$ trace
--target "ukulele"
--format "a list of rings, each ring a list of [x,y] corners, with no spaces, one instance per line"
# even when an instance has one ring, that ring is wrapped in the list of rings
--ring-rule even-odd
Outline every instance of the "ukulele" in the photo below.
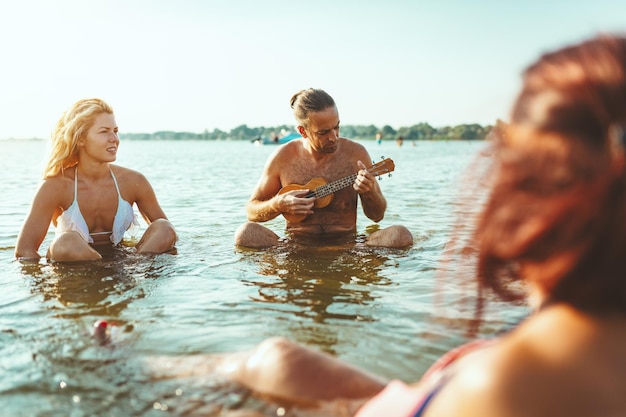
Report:
[[[311,191],[305,195],[306,198],[315,197],[314,208],[323,208],[329,205],[333,198],[334,193],[353,184],[358,174],[356,173],[349,176],[327,183],[325,179],[321,178],[313,178],[306,185],[290,184],[280,189],[279,194],[294,190],[300,190],[307,189]],[[367,168],[368,172],[375,176],[380,176],[384,174],[391,173],[395,168],[395,164],[391,159],[387,158]],[[299,222],[305,219],[308,215],[300,215],[296,214],[282,213],[285,219],[294,223]]]

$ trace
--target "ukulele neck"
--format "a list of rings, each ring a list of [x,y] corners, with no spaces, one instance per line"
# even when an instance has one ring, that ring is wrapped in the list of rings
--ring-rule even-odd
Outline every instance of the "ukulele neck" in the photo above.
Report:
[[[349,186],[354,183],[354,182],[357,177],[357,173],[349,176],[329,183],[318,187],[307,195],[307,197],[314,197],[318,199],[325,197],[338,191]]]

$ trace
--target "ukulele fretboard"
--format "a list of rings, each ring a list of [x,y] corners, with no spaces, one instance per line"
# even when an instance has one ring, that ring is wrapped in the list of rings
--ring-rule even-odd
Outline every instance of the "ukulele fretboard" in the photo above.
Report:
[[[310,197],[314,196],[319,199],[334,193],[353,184],[356,178],[357,178],[357,174],[353,174],[353,175],[334,181],[316,188],[311,194]]]

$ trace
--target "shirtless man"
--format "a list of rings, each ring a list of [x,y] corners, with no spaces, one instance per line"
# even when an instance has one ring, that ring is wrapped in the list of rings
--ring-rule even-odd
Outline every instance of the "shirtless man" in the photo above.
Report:
[[[291,237],[320,237],[325,243],[330,238],[354,236],[356,230],[357,210],[357,201],[359,197],[365,215],[374,222],[382,221],[386,208],[386,202],[375,176],[366,170],[366,165],[371,159],[365,148],[360,144],[339,136],[340,121],[337,108],[332,97],[322,90],[308,89],[296,93],[290,100],[302,139],[293,140],[281,146],[268,158],[261,177],[246,206],[249,221],[241,226],[235,234],[235,243],[241,246],[259,248],[274,246],[280,242],[279,235],[258,223],[271,220],[281,214],[304,217],[301,221],[286,221],[286,230]],[[354,175],[358,171],[354,184],[335,192],[329,206],[314,209],[315,197],[308,197],[309,189],[296,189],[282,193],[278,192],[285,186],[295,184],[306,185],[312,178],[323,178],[328,182]],[[376,231],[367,237],[365,243],[370,246],[402,248],[413,244],[413,236],[405,226],[391,226]]]

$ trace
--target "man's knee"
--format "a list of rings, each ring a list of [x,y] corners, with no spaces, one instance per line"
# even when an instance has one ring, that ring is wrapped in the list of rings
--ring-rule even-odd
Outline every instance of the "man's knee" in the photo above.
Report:
[[[273,246],[278,244],[279,237],[271,230],[257,223],[251,222],[247,222],[240,226],[235,233],[234,241],[237,246],[241,246],[255,248],[261,248]]]
[[[392,226],[391,227],[395,236],[396,247],[407,247],[413,245],[413,236],[411,232],[405,227],[400,225]]]
[[[254,223],[248,222],[238,227],[235,233],[234,238],[235,244],[239,246],[247,246],[247,244],[250,239],[249,237],[251,233],[250,231],[251,227]]]
[[[413,237],[411,232],[406,227],[399,225],[394,225],[381,230],[376,231],[369,236],[366,243],[369,246],[374,246],[396,248],[405,248],[413,245]]]

